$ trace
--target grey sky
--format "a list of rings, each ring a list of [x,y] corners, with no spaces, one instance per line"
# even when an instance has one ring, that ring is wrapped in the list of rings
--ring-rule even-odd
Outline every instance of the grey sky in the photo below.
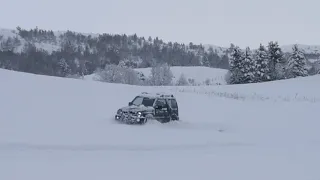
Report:
[[[41,28],[57,30],[70,30],[82,32],[107,33],[124,33],[129,34],[136,33],[140,36],[157,36],[166,41],[176,41],[186,43],[191,41],[195,43],[210,44],[221,46],[228,46],[233,43],[242,47],[248,46],[255,48],[261,43],[266,44],[269,40],[278,41],[281,45],[297,43],[313,45],[320,44],[320,4],[319,0],[218,0],[117,0],[88,0],[84,1],[78,0],[1,0],[0,20],[2,28],[14,28],[19,25],[24,28],[33,28],[37,26]]]

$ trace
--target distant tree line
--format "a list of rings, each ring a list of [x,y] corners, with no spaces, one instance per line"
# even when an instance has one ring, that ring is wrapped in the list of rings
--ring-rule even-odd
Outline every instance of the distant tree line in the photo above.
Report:
[[[230,61],[229,59],[230,67],[229,72],[227,75],[227,82],[230,84],[240,84],[262,82],[270,81],[300,77],[308,76],[309,75],[320,74],[320,68],[319,63],[313,64],[311,69],[307,69],[307,60],[305,55],[303,51],[299,49],[297,45],[294,45],[291,53],[284,54],[279,46],[277,42],[270,41],[267,48],[261,44],[257,50],[253,51],[248,47],[244,50],[242,50],[237,46],[231,44],[230,51]]]
[[[228,57],[227,53],[223,55],[219,55],[213,48],[205,49],[203,45],[187,44],[183,44],[175,42],[170,42],[166,43],[157,37],[145,39],[144,37],[139,37],[135,34],[131,35],[121,34],[110,34],[86,35],[70,31],[54,33],[53,31],[44,30],[37,28],[28,30],[19,27],[15,30],[16,36],[7,38],[0,35],[0,68],[38,74],[66,77],[72,75],[84,75],[91,74],[98,69],[103,69],[108,65],[119,65],[131,68],[144,68],[166,63],[170,66],[203,66],[227,69],[229,68]]]
[[[305,54],[295,45],[292,53],[283,53],[277,42],[270,42],[266,48],[262,45],[256,50],[250,50],[250,47],[243,50],[232,44],[230,48],[225,51],[218,52],[211,47],[207,49],[202,45],[196,45],[192,43],[187,44],[183,44],[175,42],[163,42],[159,37],[146,39],[143,37],[139,37],[135,34],[131,35],[121,34],[89,34],[87,35],[70,31],[62,32],[56,32],[36,28],[28,30],[18,27],[13,32],[15,36],[6,37],[5,35],[0,35],[0,68],[38,74],[65,77],[79,77],[97,72],[105,80],[103,81],[130,84],[170,85],[170,74],[168,70],[172,66],[204,66],[217,68],[228,69],[227,82],[231,84],[262,82],[316,74],[320,74],[320,60],[314,63],[306,62],[307,58],[317,59],[319,55],[315,54]],[[144,68],[146,67],[152,67],[152,71],[153,77],[144,77],[132,69],[137,68]],[[191,79],[187,79],[183,74],[178,80],[176,85],[185,85],[189,84],[196,85]],[[204,84],[211,85],[210,76]],[[307,64],[312,68],[306,69]],[[110,76],[110,72],[114,73]],[[135,76],[131,75],[135,72]]]

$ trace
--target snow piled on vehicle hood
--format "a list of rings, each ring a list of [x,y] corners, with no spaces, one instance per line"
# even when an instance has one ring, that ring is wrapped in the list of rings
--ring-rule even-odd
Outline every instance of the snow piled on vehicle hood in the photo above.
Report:
[[[122,111],[130,111],[134,112],[143,111],[150,111],[154,109],[153,107],[148,107],[143,105],[135,106],[137,105],[133,105],[129,106],[126,106],[121,108]]]

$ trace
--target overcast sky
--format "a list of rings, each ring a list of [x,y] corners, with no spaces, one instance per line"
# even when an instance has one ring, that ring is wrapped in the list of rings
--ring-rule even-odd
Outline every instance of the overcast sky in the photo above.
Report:
[[[68,30],[84,32],[103,33],[124,33],[129,34],[136,33],[140,36],[157,36],[166,41],[176,41],[184,43],[195,42],[193,43],[211,44],[222,46],[228,46],[233,43],[242,47],[248,46],[255,48],[261,43],[266,44],[269,40],[278,41],[281,45],[297,43],[303,44],[316,45],[320,44],[320,0],[314,0],[203,0],[87,0],[83,1],[79,0],[0,0],[1,7],[0,14],[0,26],[3,28],[13,28],[20,26],[23,28],[33,28],[37,26],[40,28],[56,30]]]

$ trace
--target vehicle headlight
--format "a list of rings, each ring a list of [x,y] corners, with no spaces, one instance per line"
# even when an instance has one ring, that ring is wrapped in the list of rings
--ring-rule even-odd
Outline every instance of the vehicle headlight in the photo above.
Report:
[[[143,114],[141,112],[137,112],[137,114],[139,117]]]

